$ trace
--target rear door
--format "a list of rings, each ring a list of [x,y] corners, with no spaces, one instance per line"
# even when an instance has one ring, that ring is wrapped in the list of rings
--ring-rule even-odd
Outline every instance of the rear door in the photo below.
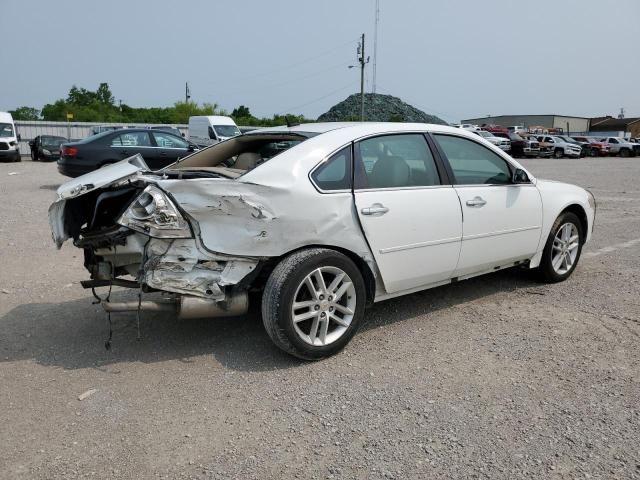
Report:
[[[462,218],[459,200],[441,165],[439,169],[424,134],[419,133],[409,133],[370,137],[355,144],[354,175],[354,194],[358,217],[373,253],[387,293],[393,293],[438,283],[451,277],[458,261],[462,231]]]
[[[191,153],[188,148],[189,147],[189,143],[180,137],[164,131],[153,131],[152,129],[151,133],[153,137],[154,141],[155,154],[158,160],[158,168],[162,168],[175,162],[179,159],[185,157]]]
[[[434,137],[451,169],[457,194],[460,200],[463,214],[463,232],[460,258],[454,276],[460,277],[484,271],[516,261],[528,259],[536,253],[542,226],[542,204],[540,194],[534,184],[512,184],[513,168],[506,160],[488,148],[470,139],[456,135],[442,134],[433,134]]]
[[[152,145],[151,139],[149,131],[131,131],[123,130],[111,137],[110,148],[115,161],[119,161],[139,153],[150,168],[155,169],[158,162],[155,150]]]

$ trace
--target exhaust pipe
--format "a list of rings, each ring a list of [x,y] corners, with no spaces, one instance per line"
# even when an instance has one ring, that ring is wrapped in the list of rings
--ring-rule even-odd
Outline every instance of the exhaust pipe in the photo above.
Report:
[[[165,312],[174,312],[179,319],[213,318],[218,317],[237,316],[246,314],[248,310],[248,296],[247,292],[241,292],[230,295],[222,301],[217,302],[213,300],[192,296],[183,295],[176,298],[155,300],[153,301],[101,302],[105,311],[113,313],[118,312],[134,312],[138,311]]]

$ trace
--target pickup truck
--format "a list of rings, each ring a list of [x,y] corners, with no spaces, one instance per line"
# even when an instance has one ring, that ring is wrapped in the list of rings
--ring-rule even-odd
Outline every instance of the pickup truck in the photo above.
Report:
[[[539,142],[534,139],[529,140],[522,137],[517,133],[513,132],[504,133],[496,131],[492,131],[493,135],[500,137],[509,139],[511,143],[511,154],[514,158],[523,157],[539,157],[540,151]]]
[[[619,155],[622,157],[627,157],[634,156],[638,154],[633,144],[626,139],[621,137],[603,137],[599,141],[608,145],[610,155]]]
[[[609,146],[605,142],[600,142],[592,137],[582,136],[574,136],[573,139],[581,143],[589,143],[589,149],[588,154],[593,157],[606,156],[609,154]]]
[[[579,158],[582,153],[582,148],[576,143],[570,143],[558,136],[540,135],[537,138],[539,142],[543,142],[551,145],[553,149],[553,156],[558,159],[566,156],[574,158]]]
[[[481,130],[477,130],[473,132],[496,146],[502,150],[506,152],[510,152],[511,148],[511,141],[505,138],[496,136],[488,131]]]

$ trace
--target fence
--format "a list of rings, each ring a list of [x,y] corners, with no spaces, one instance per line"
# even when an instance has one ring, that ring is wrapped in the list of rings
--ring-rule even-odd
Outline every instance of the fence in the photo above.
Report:
[[[21,136],[20,147],[21,154],[25,155],[30,153],[29,141],[40,135],[51,135],[64,137],[72,141],[80,140],[89,136],[92,134],[92,128],[100,126],[116,126],[128,128],[141,127],[141,128],[155,126],[159,124],[133,124],[111,123],[73,122],[39,121],[15,121],[16,129]],[[181,124],[177,125],[170,125],[177,127],[183,134],[187,135],[187,125]]]

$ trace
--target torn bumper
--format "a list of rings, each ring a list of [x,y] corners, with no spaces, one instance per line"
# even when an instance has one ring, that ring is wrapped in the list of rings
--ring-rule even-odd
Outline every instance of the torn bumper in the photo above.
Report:
[[[133,276],[141,283],[150,289],[204,298],[215,301],[224,301],[228,295],[228,287],[236,286],[257,268],[259,261],[254,259],[233,258],[218,256],[202,252],[198,247],[194,239],[154,239],[138,233],[134,233],[124,238],[123,244],[92,250],[98,262],[92,272],[92,276],[109,276],[110,272],[122,273],[124,271]]]

